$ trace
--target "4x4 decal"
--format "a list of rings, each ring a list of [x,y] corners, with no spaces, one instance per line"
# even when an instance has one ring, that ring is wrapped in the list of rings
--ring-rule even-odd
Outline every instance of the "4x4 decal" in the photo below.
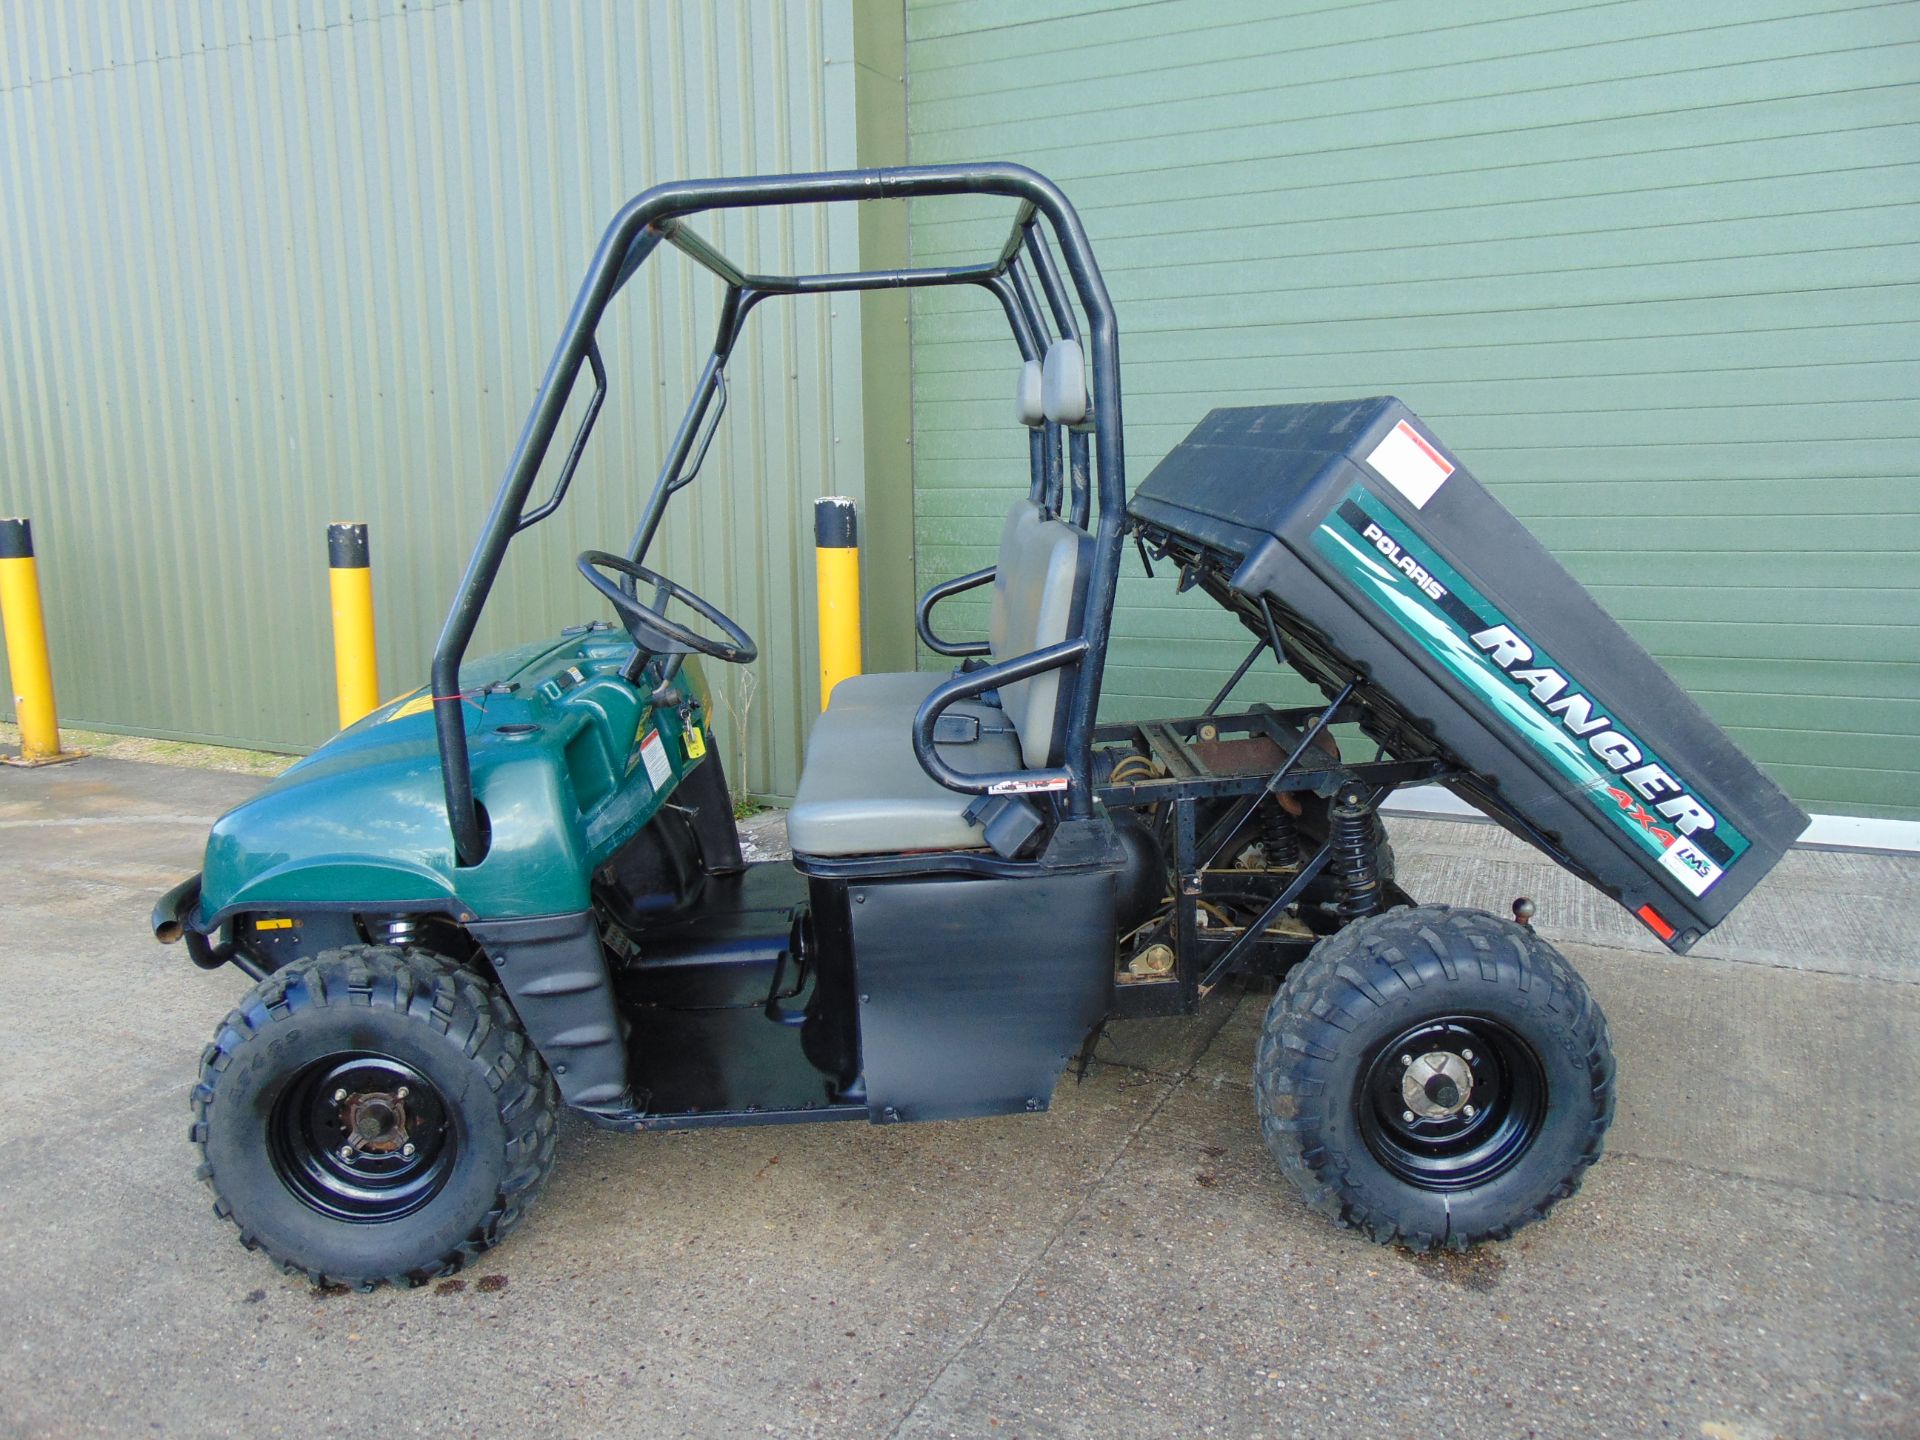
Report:
[[[1641,825],[1665,847],[1671,845],[1677,837],[1661,826],[1634,795],[1625,790],[1610,786],[1607,791],[1628,817]]]

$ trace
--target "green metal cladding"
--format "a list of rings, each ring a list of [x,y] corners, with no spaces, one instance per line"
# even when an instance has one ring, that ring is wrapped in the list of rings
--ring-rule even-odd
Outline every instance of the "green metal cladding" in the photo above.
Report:
[[[1022,159],[1061,181],[1088,223],[1121,315],[1131,473],[1137,478],[1214,405],[1399,394],[1809,810],[1920,820],[1920,5],[1736,4],[1266,0],[746,0],[517,4],[504,0],[27,1],[0,11],[0,510],[34,517],[65,722],[306,750],[332,730],[324,528],[333,519],[371,522],[384,693],[412,689],[585,262],[614,208],[650,182],[689,175],[986,158]],[[791,794],[815,697],[808,510],[817,494],[861,499],[871,665],[908,664],[914,587],[984,564],[1025,466],[1005,324],[985,295],[929,293],[762,306],[732,375],[734,403],[706,472],[668,519],[666,563],[742,618],[763,646],[753,685],[716,674],[716,737],[756,792]],[[569,563],[576,550],[625,535],[711,333],[713,285],[670,256],[624,300],[605,340],[612,396],[570,503],[513,551],[475,654],[603,613]],[[990,204],[924,202],[905,218],[869,207],[715,223],[730,252],[787,270],[978,257],[1005,222]],[[1111,717],[1192,705],[1243,652],[1240,634],[1208,601],[1124,579],[1105,708]]]
[[[0,483],[0,508],[35,520],[63,722],[302,750],[334,729],[324,529],[335,519],[370,522],[384,695],[421,684],[434,637],[593,247],[618,206],[651,183],[683,176],[827,168],[857,164],[853,7],[845,0],[648,4],[336,0],[178,5],[152,0],[38,0],[0,7]],[[731,369],[735,401],[702,477],[668,516],[661,564],[740,617],[762,644],[754,694],[724,676],[715,724],[731,768],[744,729],[754,789],[790,793],[813,696],[810,501],[844,493],[884,510],[865,485],[860,304],[806,301],[760,308]],[[603,331],[610,399],[566,506],[515,544],[473,651],[477,655],[607,613],[571,564],[579,549],[625,542],[712,336],[718,285],[669,254],[624,296]],[[857,268],[859,224],[851,210],[708,222],[729,253],[770,270]],[[904,512],[907,475],[890,471]]]
[[[1920,820],[1920,29],[1920,6],[1787,3],[1310,3],[1210,0],[1103,6],[1079,0],[916,4],[908,5],[910,155],[917,162],[1018,155],[1062,183],[1090,230],[1120,315],[1130,473],[1138,480],[1210,407],[1395,393],[1416,411],[1808,810]],[[915,296],[914,432],[918,571],[923,582],[987,564],[1025,441],[1009,418],[1014,373],[993,315],[959,295]],[[1134,568],[1122,585],[1104,712],[1117,717],[1203,701],[1246,642],[1204,598],[1178,602]],[[921,205],[911,228],[917,264],[977,253],[995,222]]]

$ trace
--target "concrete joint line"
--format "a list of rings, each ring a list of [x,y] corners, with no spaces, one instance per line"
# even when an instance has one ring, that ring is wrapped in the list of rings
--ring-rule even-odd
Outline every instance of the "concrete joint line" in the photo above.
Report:
[[[1863,1191],[1827,1188],[1800,1181],[1765,1176],[1648,1153],[1623,1150],[1608,1146],[1598,1163],[1603,1166],[1610,1160],[1625,1160],[1643,1164],[1667,1166],[1699,1174],[1761,1186],[1775,1186],[1822,1198],[1842,1198],[1864,1203],[1878,1204],[1909,1212],[1920,1212],[1920,1202]]]
[[[1016,1293],[1074,1223],[1081,1217],[1094,1195],[1100,1192],[1117,1166],[1181,1086],[1192,1076],[1192,1065],[1171,1079],[1145,1116],[1138,1121],[1096,1176],[1088,1183],[1080,1199],[1045,1238],[966,1337],[938,1364],[924,1386],[915,1394],[888,1435],[888,1440],[897,1440],[949,1370],[985,1335]]]
[[[1911,978],[1863,974],[1851,970],[1822,968],[1806,965],[1794,965],[1775,960],[1701,951],[1685,956],[1669,956],[1662,952],[1652,952],[1607,942],[1543,931],[1554,944],[1576,945],[1583,948],[1607,951],[1611,954],[1639,958],[1709,961],[1778,971],[1791,974],[1814,975],[1860,982],[1907,986],[1920,984],[1920,970]]]

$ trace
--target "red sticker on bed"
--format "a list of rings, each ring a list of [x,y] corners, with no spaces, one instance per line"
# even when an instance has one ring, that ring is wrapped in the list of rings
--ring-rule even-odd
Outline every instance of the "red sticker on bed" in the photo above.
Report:
[[[1440,486],[1453,472],[1454,466],[1442,456],[1434,445],[1418,433],[1408,421],[1402,419],[1375,447],[1365,460],[1369,466],[1418,508],[1423,508]]]

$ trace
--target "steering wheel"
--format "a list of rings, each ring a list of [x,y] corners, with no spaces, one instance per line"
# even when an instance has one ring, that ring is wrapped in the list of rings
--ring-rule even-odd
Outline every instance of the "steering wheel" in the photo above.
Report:
[[[657,655],[697,653],[731,663],[746,664],[757,659],[757,645],[744,629],[710,602],[661,575],[623,557],[591,549],[580,554],[576,564],[587,580],[612,604],[635,643],[646,652]],[[666,617],[663,612],[669,600],[677,599],[723,632],[724,638],[710,638]],[[654,587],[654,604],[647,603],[602,572],[611,570],[631,581]]]

